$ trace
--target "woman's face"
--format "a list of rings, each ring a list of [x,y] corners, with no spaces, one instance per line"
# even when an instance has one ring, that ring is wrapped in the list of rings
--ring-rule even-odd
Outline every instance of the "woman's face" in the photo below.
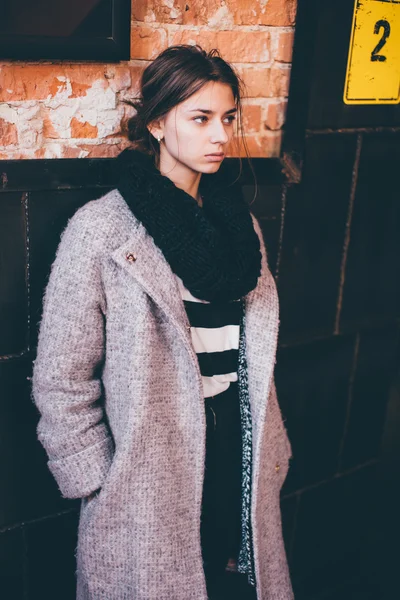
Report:
[[[201,89],[186,100],[172,109],[159,123],[159,127],[156,134],[161,136],[163,141],[160,147],[160,166],[163,173],[171,169],[175,172],[179,171],[181,175],[197,173],[213,173],[218,170],[225,156],[227,146],[231,140],[234,132],[234,122],[236,118],[236,108],[233,94],[229,85],[216,82],[208,82]]]

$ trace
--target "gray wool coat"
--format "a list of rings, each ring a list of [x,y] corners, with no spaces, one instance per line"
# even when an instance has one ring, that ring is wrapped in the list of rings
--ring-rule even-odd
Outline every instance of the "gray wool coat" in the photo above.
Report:
[[[163,255],[141,223],[133,215],[122,196],[115,190],[79,209],[70,220],[62,236],[46,291],[33,379],[33,396],[41,415],[37,433],[50,458],[48,464],[64,498],[82,498],[77,547],[77,600],[207,600],[200,541],[200,518],[204,472],[206,427],[202,383],[196,354],[192,345],[188,319],[175,277]],[[263,245],[262,274],[255,289],[246,296],[246,337],[250,401],[253,424],[253,472],[251,513],[258,600],[291,600],[293,596],[282,536],[280,504],[280,490],[287,473],[291,449],[277,401],[273,377],[278,333],[278,302],[275,282],[268,268]],[[84,498],[100,488],[91,501]],[[258,223],[253,221],[261,240]]]

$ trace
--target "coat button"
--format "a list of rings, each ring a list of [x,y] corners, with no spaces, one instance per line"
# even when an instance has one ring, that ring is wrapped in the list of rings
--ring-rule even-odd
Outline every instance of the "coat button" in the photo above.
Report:
[[[278,474],[280,470],[280,466],[278,462],[275,467],[276,474],[277,472]]]
[[[135,262],[137,258],[135,254],[131,252],[128,252],[126,255],[126,260],[128,260],[130,262]]]

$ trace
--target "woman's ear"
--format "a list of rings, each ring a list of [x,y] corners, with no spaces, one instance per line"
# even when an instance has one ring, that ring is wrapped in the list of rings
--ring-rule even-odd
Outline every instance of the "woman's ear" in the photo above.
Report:
[[[163,137],[163,128],[161,120],[157,120],[149,124],[148,125],[147,127],[152,136],[159,141],[164,138]]]

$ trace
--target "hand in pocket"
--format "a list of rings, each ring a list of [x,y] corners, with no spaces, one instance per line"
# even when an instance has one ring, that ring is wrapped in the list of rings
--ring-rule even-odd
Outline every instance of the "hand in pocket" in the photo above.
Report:
[[[99,494],[100,488],[93,492],[88,496],[86,497],[87,503],[88,504]]]

